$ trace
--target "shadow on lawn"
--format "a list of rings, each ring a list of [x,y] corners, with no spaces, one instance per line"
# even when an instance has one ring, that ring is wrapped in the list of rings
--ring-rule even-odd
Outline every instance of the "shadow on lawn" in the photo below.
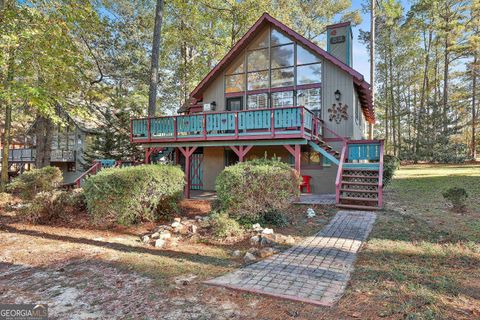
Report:
[[[192,262],[215,266],[229,266],[232,262],[228,259],[223,259],[215,257],[169,250],[163,250],[153,249],[137,246],[132,246],[124,244],[95,240],[84,238],[79,238],[63,235],[57,235],[31,230],[26,230],[18,229],[14,227],[5,225],[0,225],[1,230],[13,233],[59,241],[96,246],[104,248],[111,249],[127,253],[134,253],[147,254],[175,259],[183,259]]]

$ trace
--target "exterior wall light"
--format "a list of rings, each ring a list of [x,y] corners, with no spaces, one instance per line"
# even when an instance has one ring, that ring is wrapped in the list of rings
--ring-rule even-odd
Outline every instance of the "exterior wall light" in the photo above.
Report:
[[[334,93],[336,101],[340,101],[341,97],[341,92],[337,89]]]

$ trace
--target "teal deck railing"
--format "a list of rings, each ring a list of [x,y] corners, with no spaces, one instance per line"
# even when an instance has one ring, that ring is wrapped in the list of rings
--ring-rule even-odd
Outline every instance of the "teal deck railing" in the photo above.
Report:
[[[363,167],[366,169],[378,169],[379,167],[381,156],[381,142],[377,140],[350,140],[347,145],[346,156],[347,161],[344,165],[345,168],[349,168],[351,167],[358,168]]]
[[[131,141],[140,143],[149,142],[201,140],[252,139],[293,138],[311,138],[320,136],[322,128],[320,121],[312,112],[303,107],[281,107],[283,108],[219,112],[198,113],[189,115],[166,116],[150,118],[131,119]]]

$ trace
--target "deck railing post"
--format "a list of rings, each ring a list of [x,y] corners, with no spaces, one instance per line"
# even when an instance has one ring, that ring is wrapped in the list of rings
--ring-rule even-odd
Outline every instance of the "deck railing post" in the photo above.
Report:
[[[234,116],[235,120],[235,137],[238,138],[239,134],[239,123],[238,114],[239,116],[238,112],[235,112]]]
[[[301,114],[301,128],[300,133],[303,138],[305,135],[304,129],[305,113],[305,108],[303,107],[302,106],[300,110]]]
[[[273,108],[270,112],[271,129],[271,135],[273,139],[275,136],[275,122],[274,124],[275,119],[274,115],[274,111]]]
[[[206,128],[207,122],[207,116],[206,118],[207,114],[205,113],[203,113],[203,135],[205,140],[206,140],[207,134],[207,126]]]
[[[178,134],[177,127],[177,116],[174,116],[174,129],[173,127],[174,131],[174,140],[177,140],[177,132]]]

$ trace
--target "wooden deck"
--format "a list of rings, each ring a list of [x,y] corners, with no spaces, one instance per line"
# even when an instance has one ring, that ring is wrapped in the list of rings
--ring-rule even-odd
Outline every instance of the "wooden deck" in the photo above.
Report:
[[[238,111],[214,112],[207,112],[185,115],[168,116],[136,119],[131,119],[131,142],[136,143],[148,144],[153,143],[189,142],[208,141],[233,141],[285,139],[305,139],[312,140],[322,136],[322,129],[321,120],[305,107],[286,107]]]

